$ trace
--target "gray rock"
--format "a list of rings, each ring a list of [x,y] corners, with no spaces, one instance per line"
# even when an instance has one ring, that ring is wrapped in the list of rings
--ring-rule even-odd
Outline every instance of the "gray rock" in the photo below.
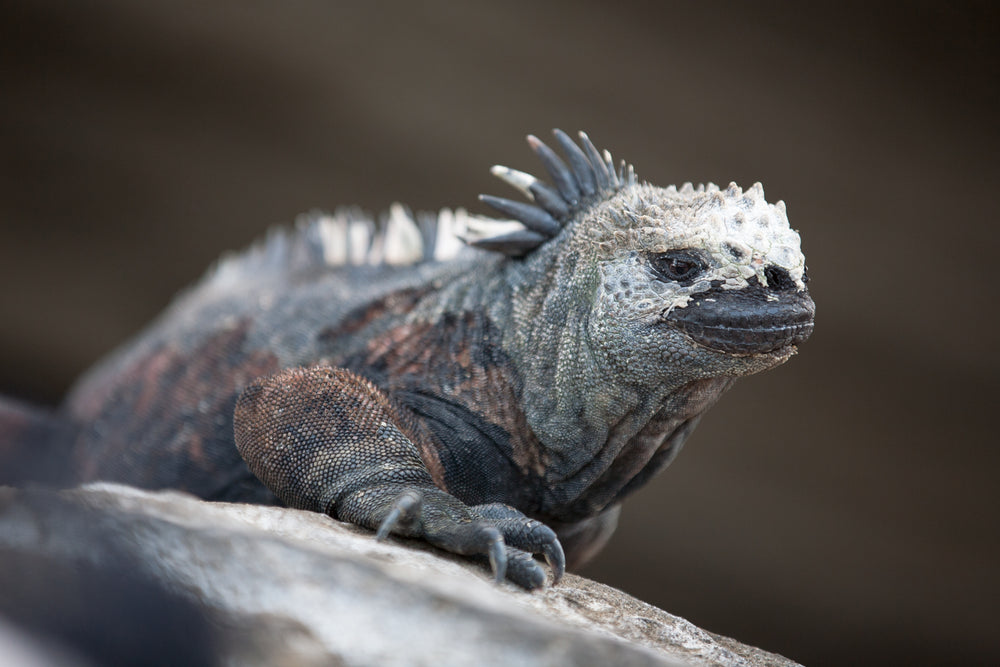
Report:
[[[412,541],[375,542],[371,533],[315,513],[282,508],[205,502],[178,492],[148,492],[118,485],[97,484],[61,492],[0,488],[0,569],[4,568],[3,554],[29,555],[39,563],[74,563],[83,568],[141,577],[175,597],[191,602],[211,630],[213,659],[225,664],[462,665],[705,665],[782,666],[795,664],[787,659],[717,636],[610,587],[570,574],[559,585],[534,594],[492,582],[486,569]],[[41,586],[27,592],[58,606],[66,585],[52,592]],[[83,593],[98,618],[104,594]],[[17,624],[23,606],[13,610],[0,607]],[[14,580],[10,590],[27,585]],[[120,619],[108,623],[120,628]]]

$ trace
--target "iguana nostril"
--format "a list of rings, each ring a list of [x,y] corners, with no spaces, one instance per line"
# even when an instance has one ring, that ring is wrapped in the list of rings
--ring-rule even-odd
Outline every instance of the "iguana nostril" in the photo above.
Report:
[[[791,277],[786,269],[773,264],[765,267],[764,274],[768,288],[774,291],[787,291],[796,287],[795,281]]]

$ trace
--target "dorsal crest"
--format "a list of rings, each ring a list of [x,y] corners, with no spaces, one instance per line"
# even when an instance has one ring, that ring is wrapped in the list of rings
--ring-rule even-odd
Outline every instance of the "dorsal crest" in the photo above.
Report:
[[[528,144],[541,161],[552,182],[551,186],[530,174],[498,165],[491,169],[492,173],[521,192],[529,202],[524,202],[488,195],[480,195],[480,200],[505,215],[521,223],[522,228],[499,235],[470,241],[470,245],[512,256],[525,255],[555,236],[577,213],[606,199],[624,187],[636,184],[637,180],[632,166],[621,161],[616,171],[610,151],[599,152],[586,134],[579,131],[579,146],[562,130],[554,129],[553,134],[565,157],[565,161],[552,149],[532,134],[527,137]]]

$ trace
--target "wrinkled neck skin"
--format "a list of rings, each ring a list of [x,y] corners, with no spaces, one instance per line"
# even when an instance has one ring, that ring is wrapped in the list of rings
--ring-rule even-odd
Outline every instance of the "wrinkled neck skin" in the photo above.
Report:
[[[510,262],[503,267],[508,294],[491,307],[494,319],[503,322],[503,348],[513,361],[523,384],[520,406],[546,457],[546,497],[540,512],[568,522],[594,515],[608,508],[670,462],[702,413],[732,384],[734,378],[774,366],[788,358],[791,352],[760,357],[739,358],[698,348],[680,333],[661,325],[640,324],[623,336],[621,325],[602,316],[601,303],[594,304],[601,269],[583,251],[568,249],[555,243],[540,249],[529,260]]]
[[[522,406],[530,426],[551,457],[551,470],[560,478],[572,475],[600,449],[609,424],[619,422],[625,411],[620,403],[622,385],[616,371],[610,378],[600,352],[601,345],[592,339],[591,312],[592,293],[598,276],[581,268],[582,258],[578,252],[560,253],[548,246],[524,263],[513,262],[507,266],[507,284],[512,285],[507,324],[504,328],[504,348],[514,361],[523,382]],[[640,397],[632,394],[626,401],[633,410]]]

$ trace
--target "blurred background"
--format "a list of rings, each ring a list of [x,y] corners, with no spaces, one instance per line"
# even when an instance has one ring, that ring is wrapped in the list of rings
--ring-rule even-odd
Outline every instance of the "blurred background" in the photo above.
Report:
[[[413,2],[102,0],[74,3],[23,0],[0,5],[0,392],[55,405],[78,373],[143,326],[219,255],[310,209],[352,204],[379,211],[398,199],[419,210],[461,205],[482,213],[477,192],[510,193],[487,172],[494,162],[538,172],[523,135],[582,129],[653,183],[762,181],[770,201],[785,199],[792,225],[801,231],[818,309],[816,333],[789,365],[742,382],[711,411],[672,467],[627,503],[617,538],[584,572],[705,627],[810,664],[998,664],[1000,565],[997,410],[1000,368],[995,289],[1000,171],[998,13],[991,3],[795,3]]]

